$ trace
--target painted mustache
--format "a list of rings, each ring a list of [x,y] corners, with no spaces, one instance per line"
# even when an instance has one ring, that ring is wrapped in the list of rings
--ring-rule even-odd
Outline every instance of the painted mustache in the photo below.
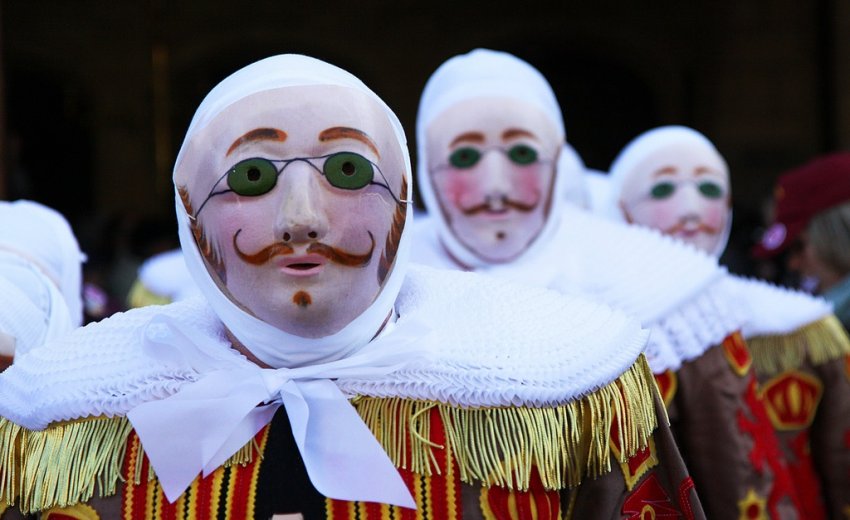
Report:
[[[484,212],[504,212],[509,209],[513,209],[522,212],[529,212],[533,210],[537,207],[539,200],[532,203],[525,203],[511,199],[506,195],[501,195],[497,196],[487,196],[484,202],[467,208],[460,208],[464,215],[471,216]]]
[[[362,267],[367,265],[370,261],[375,248],[375,241],[371,232],[367,231],[371,244],[369,250],[363,254],[352,253],[320,242],[312,242],[305,251],[309,254],[317,254],[326,258],[330,261],[348,267]],[[280,242],[276,242],[254,253],[245,253],[238,247],[237,238],[241,229],[234,234],[232,243],[235,250],[240,259],[252,265],[261,265],[266,263],[276,256],[282,255],[293,254],[294,250],[290,245]]]
[[[710,226],[702,222],[698,222],[696,228],[687,228],[687,231],[692,232],[701,232],[712,235],[719,233],[719,229]],[[686,226],[689,221],[687,220],[683,220],[664,231],[664,234],[676,234],[683,231],[686,231]]]

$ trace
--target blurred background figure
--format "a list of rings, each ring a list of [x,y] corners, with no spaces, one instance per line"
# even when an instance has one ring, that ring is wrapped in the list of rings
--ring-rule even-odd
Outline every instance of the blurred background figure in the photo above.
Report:
[[[21,200],[14,202],[0,202],[0,291],[0,370],[5,369],[15,356],[62,335],[81,325],[83,317],[82,288],[82,264],[85,259],[71,228],[63,216],[54,210],[32,201]]]
[[[774,206],[772,222],[752,252],[758,258],[768,258],[784,253],[785,267],[790,275],[790,279],[806,291],[821,295],[834,304],[834,311],[846,328],[850,327],[850,152],[839,152],[818,157],[784,174],[778,179],[774,192]]]
[[[134,308],[150,305],[162,305],[182,300],[200,294],[198,289],[187,268],[181,249],[177,248],[152,256],[141,265],[138,271],[138,277],[131,288],[127,298],[127,307]]]

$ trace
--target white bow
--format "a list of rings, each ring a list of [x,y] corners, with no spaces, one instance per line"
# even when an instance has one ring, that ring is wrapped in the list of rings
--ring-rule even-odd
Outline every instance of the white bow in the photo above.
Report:
[[[187,375],[194,371],[204,375],[167,398],[143,403],[126,414],[138,434],[168,500],[174,502],[202,470],[205,477],[252,439],[263,426],[269,423],[279,406],[283,405],[289,418],[293,435],[313,485],[323,495],[339,500],[376,502],[415,508],[415,502],[389,457],[332,379],[341,378],[372,378],[393,372],[426,358],[425,339],[429,331],[428,327],[416,321],[400,319],[391,331],[384,333],[351,356],[331,362],[294,368],[264,369],[216,344],[196,343],[180,323],[165,315],[158,315],[145,327],[143,346],[146,353],[160,362],[184,369]],[[368,468],[369,478],[363,478],[364,468]]]

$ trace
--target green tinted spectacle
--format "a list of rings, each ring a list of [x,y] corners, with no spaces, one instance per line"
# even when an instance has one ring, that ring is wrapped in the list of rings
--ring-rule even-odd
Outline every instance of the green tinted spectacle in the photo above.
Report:
[[[350,152],[342,152],[331,155],[327,158],[323,167],[323,172],[330,184],[338,188],[350,190],[356,190],[364,187],[371,183],[373,179],[374,171],[372,163],[364,157],[358,154]]]
[[[661,182],[656,184],[651,188],[650,193],[651,198],[659,200],[665,199],[669,197],[674,193],[675,189],[675,184],[668,182]]]
[[[538,157],[537,151],[527,145],[519,144],[510,148],[507,153],[511,161],[519,165],[527,165],[535,162]]]
[[[450,164],[455,167],[461,169],[469,168],[475,165],[481,158],[481,152],[475,148],[467,147],[457,148],[450,156],[449,159]]]
[[[471,147],[462,147],[455,150],[449,157],[449,163],[454,167],[460,169],[467,169],[472,167],[480,161],[483,152],[495,149],[504,152],[513,163],[522,166],[532,164],[538,160],[538,154],[536,150],[528,145],[518,144],[506,150],[499,148],[488,148],[482,151]]]
[[[272,190],[277,183],[278,172],[276,167],[270,160],[259,158],[253,158],[239,162],[228,172],[227,179],[227,184],[232,191],[240,195],[247,196],[258,196],[266,193]]]
[[[698,184],[698,189],[702,195],[707,198],[714,199],[720,199],[723,195],[723,191],[721,187],[717,184],[709,181],[705,181]]]

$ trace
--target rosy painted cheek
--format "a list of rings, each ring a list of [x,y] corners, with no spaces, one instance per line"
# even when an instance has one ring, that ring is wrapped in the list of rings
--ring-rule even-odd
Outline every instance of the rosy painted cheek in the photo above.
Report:
[[[720,228],[728,211],[726,207],[725,203],[716,203],[712,202],[712,203],[707,204],[703,211],[701,216],[704,223],[715,228]]]
[[[527,202],[535,201],[542,195],[544,190],[543,174],[538,168],[530,167],[517,170],[515,175],[513,184],[514,192],[511,196]]]
[[[474,175],[470,172],[459,172],[449,171],[444,175],[439,187],[442,192],[444,199],[457,208],[463,208],[471,205],[480,203],[483,199],[480,187]]]
[[[636,223],[649,227],[664,231],[670,228],[678,222],[679,218],[679,210],[677,206],[669,202],[655,202],[653,201],[645,204],[633,213],[633,218]]]

